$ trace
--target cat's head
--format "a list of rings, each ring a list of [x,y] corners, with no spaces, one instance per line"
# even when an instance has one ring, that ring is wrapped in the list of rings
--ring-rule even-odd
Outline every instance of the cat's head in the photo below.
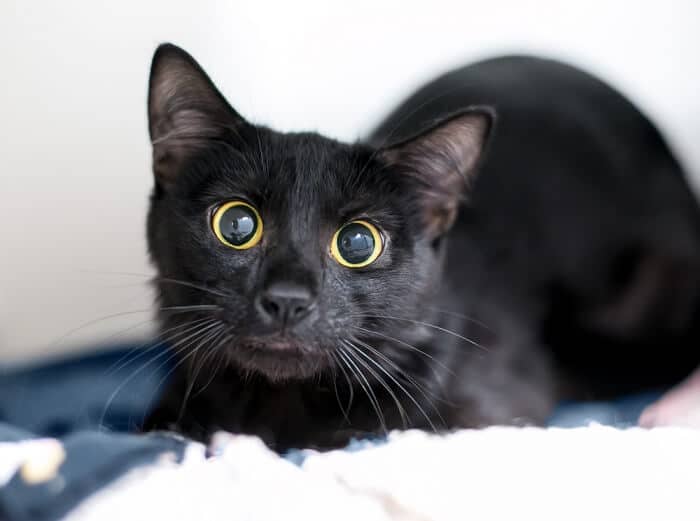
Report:
[[[246,371],[256,372],[274,380],[307,378],[343,363],[361,363],[350,358],[347,345],[369,339],[410,338],[420,333],[419,320],[438,285],[441,272],[441,239],[453,223],[491,127],[492,113],[486,108],[468,109],[450,117],[409,140],[381,148],[339,142],[313,133],[281,133],[247,122],[229,104],[190,55],[170,44],[156,50],[151,71],[148,104],[155,182],[148,222],[149,249],[156,267],[163,336],[185,356],[219,358]]]

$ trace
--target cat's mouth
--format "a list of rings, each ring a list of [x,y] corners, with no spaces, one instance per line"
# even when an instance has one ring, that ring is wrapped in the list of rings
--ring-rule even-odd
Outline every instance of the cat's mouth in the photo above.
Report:
[[[245,371],[251,371],[261,374],[274,381],[306,379],[319,373],[328,367],[328,358],[320,348],[313,342],[305,342],[299,339],[280,335],[271,335],[262,337],[248,337],[239,339],[236,343],[227,350],[227,356],[232,363]]]
[[[236,344],[242,347],[249,350],[267,352],[274,355],[283,356],[289,356],[302,355],[310,353],[314,350],[312,345],[297,338],[281,334],[265,335],[267,336],[245,337],[241,339]]]
[[[301,345],[296,341],[286,338],[277,336],[269,339],[259,339],[243,343],[250,349],[268,351],[282,355],[288,355],[301,354],[303,350]]]

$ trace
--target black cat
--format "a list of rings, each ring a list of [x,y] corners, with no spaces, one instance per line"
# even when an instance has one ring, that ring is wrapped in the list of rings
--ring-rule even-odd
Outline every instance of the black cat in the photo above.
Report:
[[[156,266],[162,335],[179,359],[178,375],[144,428],[171,428],[202,440],[218,429],[257,434],[279,451],[293,446],[334,447],[353,437],[406,427],[433,429],[544,422],[556,402],[564,398],[599,398],[675,382],[700,363],[697,318],[700,283],[700,226],[698,208],[681,170],[655,127],[618,93],[588,74],[554,61],[525,57],[507,57],[481,62],[447,74],[418,91],[385,120],[366,143],[344,144],[313,133],[280,133],[245,121],[228,103],[189,54],[170,44],[157,49],[152,65],[148,106],[155,182],[148,222],[149,251]]]

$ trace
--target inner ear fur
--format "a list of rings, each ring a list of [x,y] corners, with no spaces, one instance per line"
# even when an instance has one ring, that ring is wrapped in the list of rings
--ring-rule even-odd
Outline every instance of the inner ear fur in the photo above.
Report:
[[[180,170],[184,161],[192,154],[212,140],[222,136],[246,122],[229,104],[197,62],[185,51],[171,43],[158,46],[152,61],[149,83],[148,98],[148,109],[149,129],[153,150],[153,170],[157,181],[166,184],[173,180]]]
[[[495,122],[495,112],[491,107],[474,106],[453,114],[430,126],[419,134],[399,143],[383,149],[379,153],[380,158],[402,175],[409,176],[418,192],[422,214],[427,235],[432,238],[438,237],[450,228],[456,218],[460,203],[465,197],[476,174]]]

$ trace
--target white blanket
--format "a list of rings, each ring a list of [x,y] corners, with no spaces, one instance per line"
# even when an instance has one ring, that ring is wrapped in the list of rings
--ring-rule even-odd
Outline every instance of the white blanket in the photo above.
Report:
[[[415,431],[392,434],[388,443],[354,452],[338,451],[322,454],[309,452],[300,466],[271,453],[254,437],[226,436],[220,455],[206,459],[203,445],[190,444],[183,464],[165,459],[152,466],[138,468],[81,503],[67,518],[72,521],[200,520],[353,521],[388,520],[506,520],[513,519],[592,520],[700,520],[700,430],[673,428],[619,430],[595,425],[579,429],[493,428],[477,431],[466,430],[445,436],[434,436]]]

